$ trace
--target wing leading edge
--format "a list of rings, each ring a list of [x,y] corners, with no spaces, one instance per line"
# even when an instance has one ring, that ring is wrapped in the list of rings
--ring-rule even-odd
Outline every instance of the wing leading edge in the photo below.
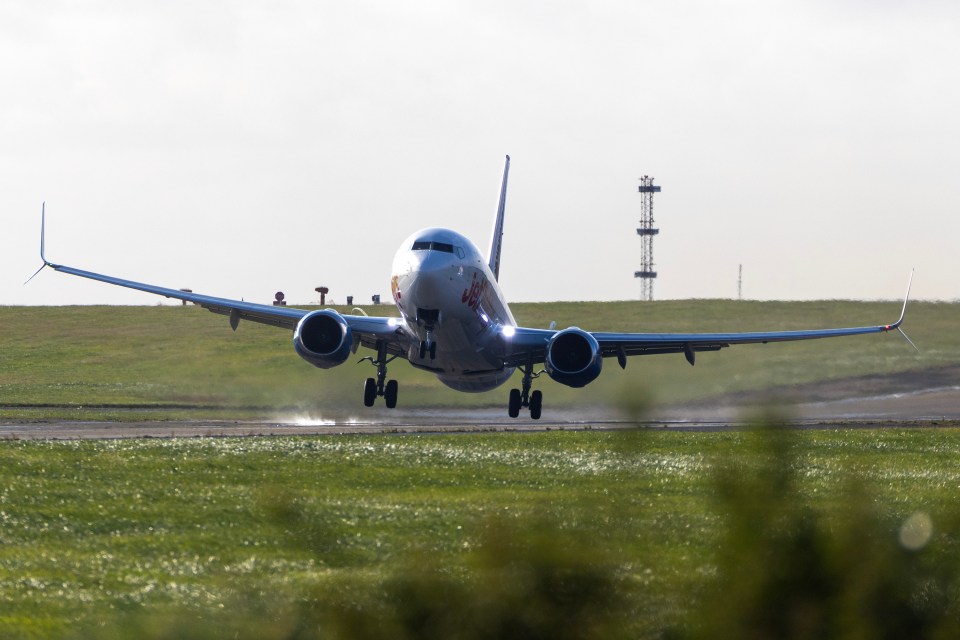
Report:
[[[759,344],[850,336],[898,331],[916,349],[913,343],[901,328],[905,316],[913,274],[911,274],[900,317],[892,324],[858,327],[762,332],[688,333],[630,333],[590,332],[598,342],[603,357],[616,357],[621,366],[625,366],[627,357],[632,356],[671,353],[683,353],[689,362],[693,365],[696,352],[715,351],[737,344]],[[544,363],[549,342],[558,331],[518,327],[512,340],[508,359],[510,364]]]
[[[806,340],[887,332],[900,327],[898,323],[893,325],[813,330],[769,332],[670,334],[636,334],[596,333],[592,334],[600,344],[604,357],[621,357],[662,353],[683,353],[693,365],[694,353],[704,351],[715,351],[737,344],[763,344],[767,343]]]
[[[72,275],[153,294],[194,303],[213,312],[231,317],[231,324],[235,326],[238,320],[247,320],[293,330],[301,318],[310,311],[294,308],[264,305],[209,296],[141,283],[44,261],[46,265],[58,271]]]
[[[42,269],[48,267],[60,272],[169,298],[193,303],[217,314],[229,316],[231,328],[236,329],[241,319],[291,330],[311,311],[291,307],[267,305],[216,297],[147,284],[88,271],[51,262],[45,257],[44,234],[42,221],[41,240],[41,256],[43,263]],[[406,357],[406,338],[395,318],[354,315],[342,315],[361,345],[376,349],[378,342],[383,343],[388,354]]]
[[[235,330],[240,319],[293,330],[309,310],[253,303],[209,296],[141,283],[74,268],[45,261],[45,265],[58,271],[72,275],[196,304],[214,313],[229,316],[231,325]],[[395,319],[386,317],[371,317],[359,315],[341,315],[364,346],[375,348],[378,340],[389,342],[388,353],[405,357],[406,348]]]

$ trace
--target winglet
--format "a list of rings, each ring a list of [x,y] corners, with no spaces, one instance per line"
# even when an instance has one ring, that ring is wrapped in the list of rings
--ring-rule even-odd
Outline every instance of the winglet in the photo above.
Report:
[[[507,154],[504,170],[500,195],[497,213],[493,230],[489,255],[489,266],[493,274],[495,279],[499,280],[499,273],[504,223],[505,204],[508,176],[510,164],[510,158]]]
[[[47,263],[45,256],[45,200],[42,204],[41,227],[41,243],[40,254],[42,260],[45,266]]]
[[[918,347],[913,342],[902,329],[901,326],[904,320],[910,293],[914,272],[912,269],[908,282],[908,286],[900,318],[894,324],[885,326],[883,330],[888,331],[896,329],[903,337],[916,351],[920,351]]]
[[[897,322],[886,327],[887,330],[895,329],[899,329],[900,325],[903,323],[909,298],[914,272],[912,269],[908,281],[908,285],[903,304],[901,315]]]
[[[45,257],[45,201],[42,205],[41,226],[41,234],[40,253],[43,264],[41,266],[23,285],[27,284],[47,266],[53,266]]]

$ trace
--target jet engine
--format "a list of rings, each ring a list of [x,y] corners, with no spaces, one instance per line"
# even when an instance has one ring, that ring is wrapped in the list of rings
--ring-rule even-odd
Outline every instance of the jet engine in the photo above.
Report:
[[[348,357],[351,351],[353,341],[351,329],[342,316],[333,310],[326,309],[311,312],[300,320],[294,332],[294,344],[296,352],[304,359],[319,368],[327,369],[343,363]]]
[[[600,375],[602,364],[602,355],[598,341],[590,334],[576,327],[572,327],[555,334],[548,344],[546,353],[545,366],[546,371],[553,380],[571,387],[582,387],[596,379]]]

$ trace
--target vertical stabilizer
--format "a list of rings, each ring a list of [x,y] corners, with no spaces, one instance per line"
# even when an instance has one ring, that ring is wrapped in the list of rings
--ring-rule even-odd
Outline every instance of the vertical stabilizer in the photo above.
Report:
[[[507,185],[510,162],[510,158],[508,154],[506,158],[501,189],[497,213],[492,235],[489,256],[489,266],[495,278],[499,280],[499,272],[501,256],[502,241],[504,225],[504,216]]]

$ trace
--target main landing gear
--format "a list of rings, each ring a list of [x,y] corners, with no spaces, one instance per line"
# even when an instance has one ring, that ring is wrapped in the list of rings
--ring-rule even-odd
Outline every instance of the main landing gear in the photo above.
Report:
[[[398,356],[387,357],[386,344],[382,341],[377,343],[377,350],[378,354],[376,360],[369,356],[362,359],[358,362],[369,360],[377,369],[377,379],[370,377],[365,380],[363,391],[364,406],[372,407],[377,397],[383,397],[387,408],[392,409],[396,407],[398,395],[398,384],[396,380],[386,381],[387,369],[387,364]]]
[[[539,389],[531,392],[532,379],[539,377],[544,371],[533,373],[533,364],[531,360],[526,366],[517,367],[523,372],[522,390],[514,388],[510,392],[508,409],[508,413],[511,418],[517,418],[522,407],[528,407],[530,412],[531,419],[536,420],[541,417],[542,407],[542,393]]]

